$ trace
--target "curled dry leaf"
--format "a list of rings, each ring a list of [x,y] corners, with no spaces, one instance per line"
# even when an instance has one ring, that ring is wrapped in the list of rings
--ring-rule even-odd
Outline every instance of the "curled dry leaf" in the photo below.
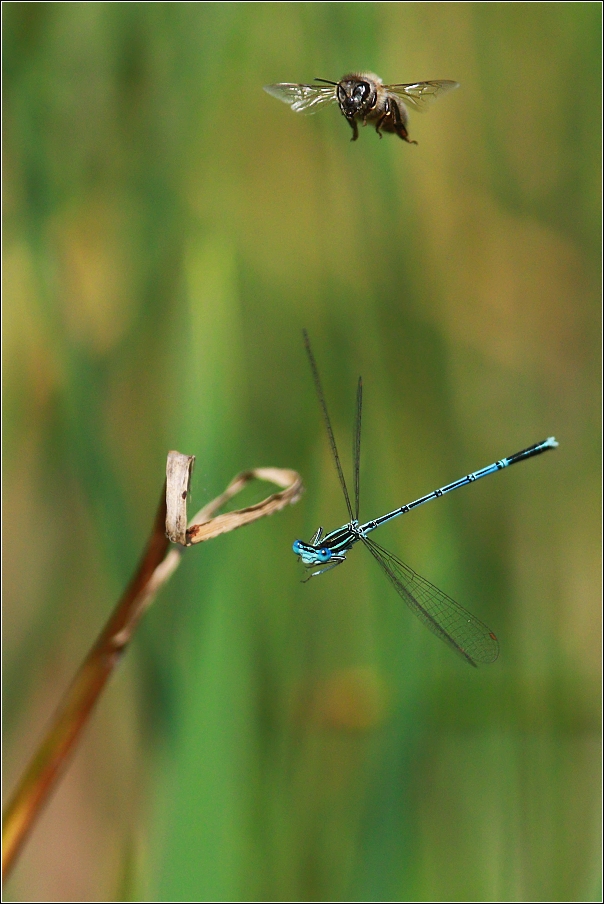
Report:
[[[302,481],[298,473],[290,469],[270,468],[251,469],[236,476],[227,487],[225,491],[201,509],[192,519],[187,528],[187,504],[190,488],[190,481],[195,458],[172,450],[168,455],[166,473],[166,536],[173,542],[188,546],[202,542],[274,513],[298,500],[303,491]],[[272,494],[261,502],[245,508],[215,516],[216,512],[254,479],[271,482],[284,489],[280,492]]]
[[[271,467],[253,469],[243,472],[234,478],[223,493],[199,511],[192,520],[186,532],[188,546],[202,542],[250,523],[258,519],[272,514],[297,501],[303,493],[302,479],[296,471]],[[214,513],[238,493],[253,479],[267,481],[283,487],[282,491],[271,495],[261,502],[248,507],[213,517]]]

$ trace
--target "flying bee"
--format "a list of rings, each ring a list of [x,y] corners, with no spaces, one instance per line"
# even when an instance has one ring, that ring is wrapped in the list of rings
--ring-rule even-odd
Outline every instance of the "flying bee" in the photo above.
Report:
[[[352,142],[358,139],[358,122],[375,124],[376,131],[381,139],[383,132],[395,133],[407,143],[418,144],[409,139],[407,128],[408,113],[406,107],[422,112],[438,96],[459,86],[457,82],[449,80],[440,80],[402,84],[384,85],[379,77],[372,73],[354,73],[343,76],[340,81],[334,82],[323,79],[315,79],[320,85],[281,83],[265,86],[265,91],[290,106],[294,112],[313,113],[321,107],[337,102],[341,111],[353,130]]]

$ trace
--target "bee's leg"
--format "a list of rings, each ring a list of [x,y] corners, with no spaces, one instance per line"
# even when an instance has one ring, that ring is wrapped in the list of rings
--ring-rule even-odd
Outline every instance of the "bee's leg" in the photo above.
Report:
[[[383,124],[387,119],[388,118],[388,114],[383,114],[379,119],[376,124],[376,131],[380,139],[383,137],[382,134],[381,128]]]
[[[376,132],[381,140],[382,136],[382,132],[381,129],[383,124],[387,120],[390,115],[389,101],[386,97],[383,114],[379,118],[376,123]]]
[[[417,141],[411,140],[408,138],[408,134],[405,123],[402,118],[397,104],[393,101],[391,101],[391,106],[394,129],[397,135],[403,140],[409,143],[417,145]]]
[[[353,131],[353,136],[350,141],[356,141],[358,138],[358,128],[357,124],[356,119],[346,117]]]

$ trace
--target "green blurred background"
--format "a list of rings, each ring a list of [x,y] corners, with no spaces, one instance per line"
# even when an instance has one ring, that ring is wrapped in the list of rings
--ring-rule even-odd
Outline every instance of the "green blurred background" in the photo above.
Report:
[[[83,743],[33,835],[5,892],[14,900],[600,900],[599,606],[600,586],[600,3],[4,3],[4,661],[5,790],[10,791],[56,703],[132,572],[156,511],[168,449],[197,455],[192,501],[199,507],[248,466],[281,466],[299,469],[308,490],[300,503],[284,512],[189,551],[176,577],[157,599],[94,715]],[[361,514],[368,519],[554,433],[561,448],[384,527],[378,540],[488,623],[501,639],[497,663],[474,672],[412,617],[366,551],[355,549],[345,567],[303,586],[290,542],[346,520],[302,343],[303,326],[311,334],[344,464],[349,469],[356,378],[364,374],[365,403]],[[463,87],[409,122],[417,148],[366,128],[355,145],[337,108],[299,117],[261,91],[267,82],[336,79],[354,68],[376,70],[386,82],[455,78]]]

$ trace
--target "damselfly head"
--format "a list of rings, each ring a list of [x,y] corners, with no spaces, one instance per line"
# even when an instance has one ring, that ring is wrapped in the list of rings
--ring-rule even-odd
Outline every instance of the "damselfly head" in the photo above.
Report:
[[[295,540],[292,547],[293,552],[301,558],[303,564],[307,567],[327,563],[332,557],[332,551],[328,548],[317,548],[311,544],[299,540]]]

